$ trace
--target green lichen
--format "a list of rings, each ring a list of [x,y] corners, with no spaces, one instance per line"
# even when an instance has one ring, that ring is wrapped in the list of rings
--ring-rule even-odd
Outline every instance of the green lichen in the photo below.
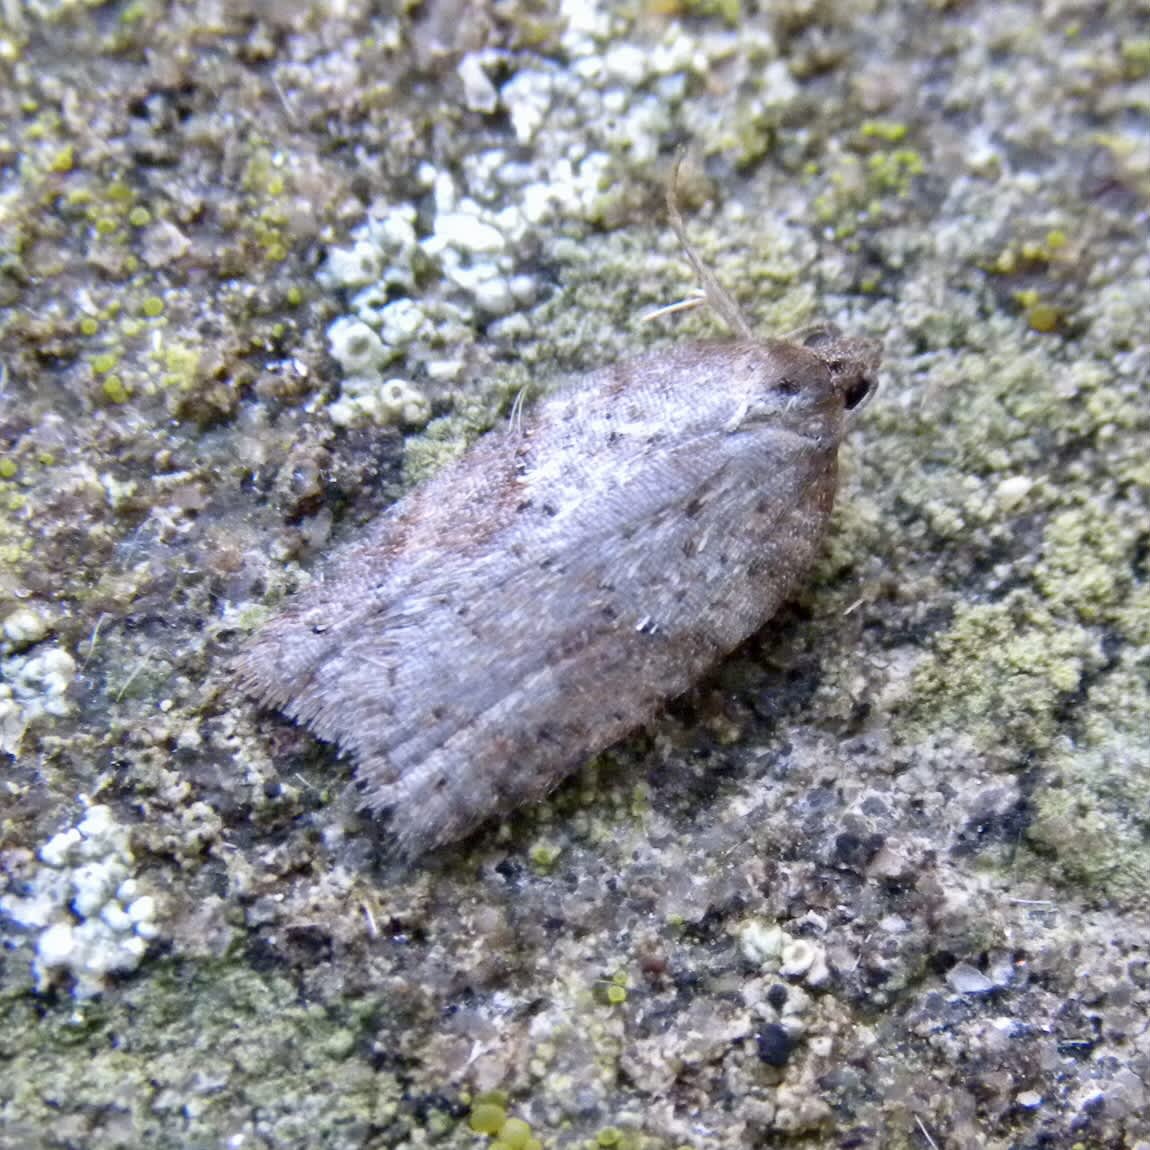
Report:
[[[1126,597],[1121,605],[1114,612],[1115,623],[1119,631],[1134,650],[1150,646],[1150,585],[1143,582],[1136,585]]]
[[[532,1128],[526,1121],[515,1117],[509,1117],[498,1130],[496,1140],[492,1145],[494,1150],[526,1150],[534,1140]]]
[[[1093,504],[1062,512],[1054,516],[1046,526],[1041,547],[1041,558],[1033,576],[1048,607],[1061,613],[1072,613],[1085,622],[1099,622],[1111,617],[1124,600],[1132,580],[1131,566],[1134,551],[1139,542],[1139,525],[1125,525]]]
[[[611,1006],[620,1006],[628,1000],[628,992],[627,988],[628,976],[625,970],[620,970],[610,978],[596,983],[593,989],[593,997],[601,1004]]]
[[[913,149],[902,148],[870,156],[867,163],[868,181],[872,189],[879,194],[893,193],[902,196],[909,192],[914,177],[921,175],[926,171],[926,164],[921,154]]]
[[[74,1005],[69,998],[53,1005],[27,995],[7,998],[0,1052],[5,1061],[4,1085],[5,1121],[13,1130],[59,1130],[66,1121],[76,1144],[110,1146],[127,1144],[107,1136],[109,1119],[131,1132],[132,1146],[213,1145],[219,1130],[243,1125],[253,1111],[259,1111],[267,1139],[278,1145],[313,1145],[316,1128],[365,1127],[386,1123],[397,1110],[403,1087],[356,1055],[348,1031],[361,1038],[378,1003],[363,1000],[353,1010],[331,1010],[302,1003],[292,979],[255,973],[236,964],[220,962],[202,965],[158,963],[151,966],[148,978],[103,1001]]]
[[[408,438],[405,443],[404,468],[405,481],[412,487],[431,476],[448,462],[460,456],[479,435],[490,429],[497,416],[498,398],[495,403],[471,399],[462,401],[453,414],[430,421],[422,433]],[[498,392],[514,394],[515,387],[501,387]]]
[[[124,404],[130,397],[130,392],[119,375],[109,375],[102,381],[101,393],[106,401],[113,404]]]
[[[593,1142],[589,1143],[587,1148],[597,1150],[664,1150],[667,1144],[660,1140],[653,1140],[634,1130],[621,1128],[614,1126],[605,1126],[598,1131]]]
[[[926,161],[920,152],[912,148],[887,146],[904,135],[903,125],[867,120],[855,141],[857,150],[866,154],[842,153],[828,157],[828,164],[821,188],[812,199],[813,214],[818,222],[832,228],[838,240],[849,240],[864,226],[881,220],[888,210],[897,211],[893,203],[908,196],[915,178],[926,171]]]
[[[742,20],[742,9],[741,0],[664,0],[663,9],[666,13],[678,12],[703,17],[718,17],[731,26],[737,25]]]
[[[891,144],[899,143],[906,138],[909,130],[907,125],[898,121],[876,120],[865,120],[859,129],[863,137],[880,141]]]
[[[503,1106],[493,1102],[479,1102],[472,1107],[468,1120],[469,1128],[477,1133],[493,1135],[498,1134],[507,1120],[507,1113]]]
[[[541,872],[546,872],[552,869],[560,856],[563,849],[561,845],[546,841],[541,841],[534,844],[529,851],[529,857],[533,866]]]
[[[1126,78],[1132,80],[1141,80],[1150,74],[1150,38],[1130,38],[1123,41],[1120,46],[1121,55]]]
[[[64,173],[72,170],[75,160],[74,146],[70,143],[61,147],[50,160],[48,164],[48,170],[55,173]]]
[[[188,390],[195,386],[198,377],[201,355],[198,349],[183,344],[171,343],[158,354],[163,368],[162,384],[166,387],[178,390]]]
[[[961,732],[983,748],[1012,748],[1016,751],[1049,747],[1057,731],[1059,709],[1079,686],[1085,673],[1101,661],[1096,637],[1081,626],[1058,619],[1026,593],[1019,592],[996,604],[961,604],[949,629],[936,639],[932,654],[915,672],[912,679],[911,720],[931,732]]]
[[[154,0],[132,0],[121,9],[119,17],[121,24],[127,27],[135,24],[144,22],[153,12],[155,7]]]
[[[1057,331],[1064,321],[1064,316],[1062,310],[1055,306],[1041,301],[1037,301],[1026,308],[1026,320],[1032,330],[1042,333],[1051,333]]]
[[[1035,816],[1028,829],[1028,842],[1050,860],[1049,866],[1060,879],[1124,906],[1150,905],[1150,814],[1145,803],[1150,784],[1150,672],[1133,647],[1122,658],[1122,666],[1090,689],[1083,713],[1087,718],[1073,742],[1060,746],[1050,762],[1048,781],[1035,797]],[[1150,632],[1150,594],[1143,593],[1135,607],[1143,635]]]

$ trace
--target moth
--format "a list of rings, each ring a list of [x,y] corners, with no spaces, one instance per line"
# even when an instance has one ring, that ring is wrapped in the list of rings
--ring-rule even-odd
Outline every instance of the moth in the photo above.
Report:
[[[689,244],[675,200],[675,176],[667,189],[670,223],[702,286],[694,298],[664,311],[705,301],[733,328],[735,340],[654,351],[570,380],[402,499],[334,553],[317,579],[252,637],[235,669],[243,688],[353,756],[365,805],[388,813],[399,850],[410,857],[458,838],[488,818],[543,796],[590,757],[641,726],[774,615],[820,552],[836,492],[838,452],[849,422],[874,394],[882,349],[877,342],[821,325],[789,339],[755,339],[742,314]]]

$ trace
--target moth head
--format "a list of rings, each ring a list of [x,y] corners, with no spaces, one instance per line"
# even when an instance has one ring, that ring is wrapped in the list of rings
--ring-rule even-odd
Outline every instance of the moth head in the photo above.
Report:
[[[810,328],[794,337],[752,345],[751,355],[758,368],[746,399],[726,426],[735,429],[763,423],[791,426],[805,435],[821,434],[820,427],[829,420],[828,428],[839,428],[830,434],[841,436],[844,414],[850,416],[866,404],[876,387],[881,348],[878,342],[863,338],[846,337],[831,327]]]
[[[801,336],[802,346],[812,351],[823,361],[830,373],[835,394],[842,397],[844,408],[851,413],[859,411],[870,401],[878,387],[878,370],[881,362],[882,348],[879,342],[870,338],[845,335],[834,325],[824,325],[807,329]]]

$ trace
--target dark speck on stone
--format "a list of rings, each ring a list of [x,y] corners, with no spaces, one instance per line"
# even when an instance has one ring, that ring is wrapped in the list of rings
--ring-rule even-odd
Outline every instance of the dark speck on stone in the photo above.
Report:
[[[841,833],[836,837],[834,851],[836,864],[850,870],[863,871],[884,844],[883,836],[876,834],[861,836],[850,831]]]
[[[767,994],[767,1000],[770,1006],[777,1011],[781,1011],[787,1000],[788,994],[787,988],[784,984],[776,983],[770,989]]]
[[[756,1037],[757,1052],[760,1060],[768,1065],[781,1068],[786,1065],[795,1046],[794,1041],[783,1026],[777,1023],[767,1023],[759,1031]]]

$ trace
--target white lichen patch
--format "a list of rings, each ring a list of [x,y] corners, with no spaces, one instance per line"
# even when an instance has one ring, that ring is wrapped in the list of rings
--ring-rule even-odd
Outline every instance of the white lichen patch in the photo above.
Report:
[[[0,661],[0,750],[15,756],[19,751],[24,731],[30,723],[44,716],[66,716],[73,707],[67,693],[76,675],[76,663],[70,654],[61,648],[52,648],[40,652],[12,656]]]
[[[21,707],[13,697],[12,689],[8,684],[0,683],[0,750],[10,755],[15,755],[18,751],[26,725]]]
[[[457,73],[463,85],[465,105],[471,110],[485,114],[493,113],[498,105],[498,93],[487,74],[485,66],[489,60],[494,63],[498,61],[494,53],[470,52],[463,56],[457,68]]]
[[[342,317],[334,322],[328,330],[328,342],[331,353],[346,374],[370,376],[384,366],[390,357],[378,333],[361,320],[349,317]]]
[[[813,940],[793,937],[776,924],[754,919],[743,924],[738,932],[739,944],[745,959],[765,972],[774,973],[793,982],[801,982],[812,988],[822,987],[830,980],[830,973],[824,948]]]
[[[396,378],[384,380],[356,377],[345,381],[341,398],[329,406],[329,416],[335,426],[356,427],[370,424],[385,425],[423,426],[430,416],[430,405],[425,395],[406,380]]]
[[[504,146],[479,147],[454,165],[423,161],[413,173],[424,194],[415,202],[373,203],[369,217],[353,230],[345,246],[332,248],[318,277],[322,286],[345,294],[345,312],[328,330],[329,347],[344,372],[344,392],[327,409],[337,427],[386,420],[416,425],[423,421],[371,400],[394,374],[435,395],[462,381],[454,370],[445,376],[440,365],[470,362],[469,350],[482,340],[510,338],[495,321],[516,317],[538,304],[546,283],[537,266],[538,252],[559,224],[576,239],[583,229],[600,229],[624,197],[619,170],[652,169],[677,122],[690,118],[691,83],[711,78],[716,67],[738,59],[744,39],[756,63],[775,64],[772,106],[787,103],[797,91],[769,33],[761,29],[712,27],[697,33],[673,18],[650,26],[642,44],[623,35],[626,23],[608,5],[576,3],[565,5],[558,53],[469,51],[458,59],[457,100],[472,113],[505,115],[515,141]]]
[[[401,349],[407,347],[426,331],[428,324],[427,318],[421,307],[411,299],[402,299],[386,305],[379,312],[380,337],[385,344]]]
[[[4,619],[1,629],[4,648],[11,650],[18,650],[41,641],[47,634],[51,624],[49,617],[41,611],[28,607],[19,607]]]
[[[751,920],[743,925],[739,933],[740,949],[748,962],[764,967],[772,963],[777,964],[786,936],[778,924],[770,924],[757,920]]]
[[[116,822],[108,806],[92,805],[78,824],[53,836],[37,852],[39,865],[21,893],[0,897],[0,912],[24,928],[38,932],[33,969],[40,990],[70,974],[76,998],[91,997],[104,989],[108,975],[135,970],[158,932],[156,901],[133,876],[134,862],[127,829]]]
[[[346,288],[364,287],[377,281],[383,269],[380,249],[376,245],[366,240],[362,240],[347,248],[334,248],[329,253],[324,275],[330,284]]]

